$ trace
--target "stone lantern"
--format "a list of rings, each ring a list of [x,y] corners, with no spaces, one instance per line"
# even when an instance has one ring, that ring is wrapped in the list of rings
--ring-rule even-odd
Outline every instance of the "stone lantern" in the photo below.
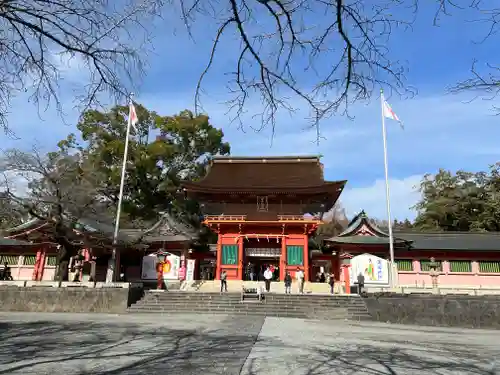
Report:
[[[434,257],[431,257],[430,260],[429,267],[433,290],[437,292],[438,286],[438,280],[439,272],[438,267],[439,269],[439,263],[437,262],[436,261]]]

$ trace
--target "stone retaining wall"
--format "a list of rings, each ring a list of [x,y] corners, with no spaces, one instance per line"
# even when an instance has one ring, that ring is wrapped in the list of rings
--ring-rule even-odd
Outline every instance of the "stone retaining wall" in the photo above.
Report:
[[[378,293],[380,294],[369,294],[364,297],[368,310],[374,320],[393,323],[435,326],[450,326],[476,328],[489,328],[500,329],[500,295],[494,295],[486,296],[452,295],[402,294]]]
[[[142,297],[143,293],[143,288],[63,288],[41,287],[30,287],[0,286],[0,311],[46,312],[63,312],[86,313],[90,312],[111,313],[124,313],[128,307]]]

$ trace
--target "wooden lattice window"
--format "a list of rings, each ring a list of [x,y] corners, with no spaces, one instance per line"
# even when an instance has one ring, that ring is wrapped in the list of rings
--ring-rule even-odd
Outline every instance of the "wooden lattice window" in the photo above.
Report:
[[[397,266],[398,271],[410,272],[414,270],[413,267],[413,261],[410,259],[396,259],[395,262]]]
[[[484,273],[500,273],[500,261],[480,261],[478,262],[479,266],[479,272]]]
[[[421,271],[424,272],[429,272],[431,271],[430,266],[431,261],[429,260],[420,260]],[[442,271],[443,267],[442,266],[442,261],[440,260],[436,260],[435,262],[437,265],[437,271]]]
[[[57,264],[57,256],[47,256],[46,259],[46,265],[49,266],[56,266]]]
[[[10,266],[18,267],[19,255],[7,254],[2,254],[4,255],[0,255],[0,264],[2,267],[5,263],[9,263],[7,264]]]
[[[287,246],[287,264],[291,266],[302,266],[304,263],[304,257],[303,250],[304,250],[303,246]]]
[[[222,245],[222,251],[221,264],[224,265],[235,265],[237,264],[238,256],[238,246],[236,245]]]
[[[29,255],[25,255],[24,258],[23,265],[26,266],[34,266],[36,263],[36,255],[31,255],[31,254]]]
[[[472,272],[472,266],[471,261],[457,260],[453,260],[449,261],[450,268],[450,272],[466,272],[464,273]]]
[[[257,199],[257,211],[266,212],[268,211],[268,197],[266,196],[258,196]]]

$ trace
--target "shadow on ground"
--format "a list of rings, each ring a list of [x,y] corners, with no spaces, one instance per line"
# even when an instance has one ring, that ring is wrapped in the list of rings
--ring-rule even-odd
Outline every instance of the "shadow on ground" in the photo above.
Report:
[[[231,317],[216,323],[214,328],[198,327],[182,330],[165,327],[165,321],[158,328],[154,323],[142,324],[125,323],[36,321],[13,323],[0,323],[0,374],[39,374],[43,373],[83,375],[140,374],[271,374],[368,374],[461,374],[493,375],[495,371],[482,365],[484,357],[479,354],[467,352],[467,348],[453,348],[450,352],[448,361],[441,358],[448,356],[445,351],[437,358],[427,357],[421,353],[402,348],[392,346],[352,345],[337,345],[333,347],[304,347],[300,342],[290,346],[277,339],[259,339],[257,354],[251,354],[265,319]]]

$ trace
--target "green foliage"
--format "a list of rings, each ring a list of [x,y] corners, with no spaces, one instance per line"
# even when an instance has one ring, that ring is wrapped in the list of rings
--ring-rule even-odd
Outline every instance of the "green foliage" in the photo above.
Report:
[[[415,206],[419,213],[415,221],[415,227],[421,230],[456,231],[500,231],[500,163],[495,163],[488,172],[479,172],[475,173],[460,171],[453,173],[442,169],[435,175],[426,175],[420,185],[420,190],[423,199]]]
[[[174,116],[162,116],[139,105],[135,105],[138,118],[137,134],[133,133],[130,139],[126,180],[123,205],[123,212],[132,220],[146,220],[157,217],[159,212],[167,209],[194,213],[199,210],[194,202],[186,202],[178,197],[181,180],[194,180],[203,176],[208,158],[216,154],[224,155],[230,152],[230,145],[223,141],[223,132],[210,124],[208,115],[195,115],[190,111],[186,110]],[[77,127],[87,145],[83,146],[76,144],[74,135],[70,135],[61,145],[85,154],[103,178],[101,182],[101,193],[111,202],[116,202],[118,197],[127,123],[128,106],[116,106],[108,112],[90,111],[85,112]]]

